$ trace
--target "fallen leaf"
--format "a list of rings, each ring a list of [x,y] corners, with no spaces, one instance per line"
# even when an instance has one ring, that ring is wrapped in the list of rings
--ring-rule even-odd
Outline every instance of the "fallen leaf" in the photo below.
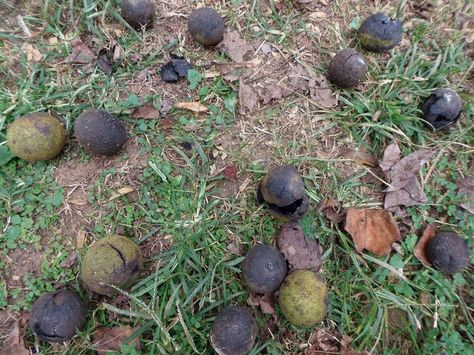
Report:
[[[463,208],[470,213],[474,215],[474,177],[467,177],[462,179],[457,182],[458,192],[457,196],[460,200],[459,206]]]
[[[370,166],[371,167],[375,167],[379,165],[378,161],[375,156],[363,148],[358,148],[360,149],[351,150],[347,151],[341,155],[342,158],[354,161],[362,165]]]
[[[129,326],[124,326],[120,327],[116,327],[112,328],[101,327],[96,330],[93,336],[93,348],[97,351],[98,355],[105,355],[109,352],[119,352],[121,349],[122,343],[135,332],[139,328],[133,328]],[[136,350],[140,350],[140,339],[137,337],[129,344],[135,346]]]
[[[319,208],[319,212],[325,214],[326,218],[335,223],[340,223],[344,221],[346,217],[346,209],[342,208],[339,202],[330,198],[326,198],[321,201]]]
[[[276,237],[279,250],[281,251],[287,260],[291,269],[318,269],[321,263],[321,258],[319,244],[316,240],[309,240],[305,237],[301,226],[295,222],[289,222],[284,225]]]
[[[387,178],[390,185],[386,191],[384,206],[387,210],[399,206],[412,206],[427,203],[427,198],[423,191],[423,189],[416,176],[422,165],[426,163],[433,156],[434,152],[427,149],[418,150],[401,159],[401,153],[398,145],[395,143],[388,146],[384,153],[384,157],[380,165]]]
[[[98,67],[105,73],[110,76],[111,76],[113,72],[112,61],[109,57],[109,50],[105,48],[103,48],[99,51],[98,58]]]
[[[119,189],[115,192],[112,195],[109,199],[109,201],[111,201],[122,196],[130,193],[134,191],[134,188],[130,186],[126,186]]]
[[[244,62],[244,57],[253,47],[247,43],[244,39],[242,39],[238,31],[228,31],[224,33],[223,40],[219,43],[218,47],[223,49],[231,60],[238,63]]]
[[[432,266],[428,259],[425,252],[426,245],[429,240],[433,238],[436,234],[437,230],[435,226],[431,224],[427,226],[417,244],[413,250],[413,253],[416,258],[424,264],[428,266]]]
[[[24,48],[25,54],[26,52],[27,61],[32,62],[40,62],[43,57],[41,53],[34,45],[28,43],[26,44],[25,44]]]
[[[23,336],[23,331],[20,326],[20,321],[16,320],[14,323],[9,335],[5,343],[3,343],[7,346],[0,350],[0,355],[29,355],[30,351],[25,347]]]
[[[96,54],[86,45],[82,41],[79,37],[76,39],[71,41],[72,53],[64,59],[63,63],[85,64],[89,64],[95,61],[97,58]]]
[[[204,105],[198,102],[179,102],[174,104],[174,107],[180,109],[184,109],[199,113],[207,112],[208,110],[208,108]]]
[[[237,240],[232,240],[226,247],[226,248],[230,253],[235,255],[242,256],[243,254],[243,248],[241,243]]]
[[[389,254],[392,249],[392,243],[401,240],[401,234],[390,212],[380,209],[365,209],[348,208],[345,226],[345,230],[350,234],[354,242],[357,252],[361,252],[365,249],[370,251],[375,254],[381,256]]]
[[[81,250],[84,246],[86,238],[86,233],[82,228],[80,229],[79,229],[76,235],[76,248],[79,250]]]
[[[161,115],[159,110],[154,107],[155,106],[148,104],[146,104],[142,106],[135,109],[132,113],[132,118],[138,119],[142,118],[149,119],[156,119],[160,118]]]
[[[224,173],[225,177],[229,180],[236,181],[237,171],[235,165],[231,164],[229,165],[227,165],[224,169]]]
[[[239,89],[239,103],[240,107],[246,109],[250,113],[252,113],[257,105],[258,97],[252,86],[245,84],[244,84],[242,80],[240,80]]]
[[[63,268],[70,268],[76,264],[77,258],[77,252],[75,251],[73,251],[66,260],[65,260],[59,265]]]
[[[263,314],[268,314],[272,315],[273,320],[276,324],[280,321],[277,313],[275,310],[274,306],[276,302],[274,295],[270,294],[262,295],[258,295],[253,292],[251,292],[247,300],[247,304],[251,306],[258,306]]]
[[[318,329],[312,333],[308,341],[310,347],[305,350],[304,354],[307,355],[339,354],[349,355],[364,354],[369,354],[366,352],[356,352],[349,347],[352,340],[350,336],[341,334],[337,330],[323,329]]]

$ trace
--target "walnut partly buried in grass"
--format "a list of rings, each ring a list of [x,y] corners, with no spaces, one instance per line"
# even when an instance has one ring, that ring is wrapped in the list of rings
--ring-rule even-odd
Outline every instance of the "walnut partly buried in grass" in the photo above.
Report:
[[[470,254],[467,241],[465,240],[455,233],[449,232],[438,232],[435,236],[428,241],[425,247],[425,252],[428,259],[432,266],[438,270],[445,273],[453,273],[461,271],[469,264],[470,258]]]
[[[277,167],[268,173],[262,180],[257,189],[257,198],[259,203],[266,203],[272,213],[279,217],[290,220],[295,220],[301,218],[306,212],[308,208],[308,199],[306,195],[303,179],[295,167],[288,165],[283,165]]]
[[[228,306],[219,312],[211,330],[210,339],[211,344],[217,354],[222,355],[244,355],[249,353],[253,348],[258,330],[256,322],[249,308],[238,306]]]
[[[127,135],[125,127],[121,121],[105,110],[92,109],[84,112],[77,118],[74,127],[74,132],[76,137],[80,144],[88,153],[96,155],[112,155],[118,153],[126,141]]]
[[[64,126],[60,120],[54,116],[48,113],[34,113],[17,118],[8,128],[7,133],[7,142],[8,146],[14,155],[22,159],[32,162],[48,160],[55,158],[62,150],[66,141],[66,132]]]
[[[155,6],[152,0],[122,0],[121,7],[121,15],[130,26],[136,30],[149,29],[153,26],[154,21],[155,17]]]
[[[82,330],[85,324],[86,318],[86,309],[82,301],[78,295],[71,291],[54,291],[43,295],[34,303],[31,309],[29,319],[29,326],[31,330],[40,340],[53,343],[55,342],[59,343],[71,339],[77,332]]]
[[[138,278],[143,265],[142,255],[138,246],[132,241],[126,237],[122,236],[108,236],[92,245],[86,253],[82,262],[81,273],[83,281],[88,288],[97,293],[103,295],[111,295],[117,291],[109,285],[119,288],[126,288],[132,285]]]
[[[364,20],[359,29],[358,36],[363,47],[371,51],[380,52],[389,50],[393,48],[401,42],[403,34],[403,26],[402,22],[396,19],[389,18],[385,13],[377,13],[370,16]]]
[[[224,20],[218,12],[212,8],[208,7],[203,7],[195,10],[191,13],[188,19],[188,30],[194,40],[205,46],[214,46],[222,41],[225,27]]]
[[[245,282],[254,292],[265,294],[270,294],[278,290],[279,287],[287,273],[287,267],[285,258],[277,249],[268,245],[256,245],[249,250],[243,263],[242,264],[242,275]]]
[[[331,60],[328,73],[329,79],[331,82],[342,88],[347,88],[355,86],[360,83],[367,73],[367,63],[363,55],[354,49],[350,48],[348,49],[344,49],[338,52]]]
[[[463,105],[460,97],[457,92],[449,88],[442,88],[436,90],[428,97],[423,106],[423,117],[435,130],[444,128],[456,122],[460,117]]]

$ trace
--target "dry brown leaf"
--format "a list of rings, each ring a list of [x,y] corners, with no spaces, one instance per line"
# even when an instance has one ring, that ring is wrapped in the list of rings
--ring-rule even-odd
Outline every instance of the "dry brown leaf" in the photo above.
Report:
[[[462,179],[457,182],[458,189],[458,193],[457,195],[460,200],[459,206],[463,208],[470,213],[474,215],[474,177],[467,177]]]
[[[268,314],[272,315],[274,323],[279,323],[279,318],[277,313],[274,307],[276,301],[275,297],[271,294],[262,295],[258,295],[251,291],[247,300],[247,304],[251,306],[258,306],[263,314]]]
[[[77,258],[77,252],[75,251],[73,251],[66,260],[65,260],[59,265],[63,268],[70,268],[76,264]]]
[[[427,242],[433,238],[436,234],[437,230],[435,226],[430,224],[431,225],[428,225],[424,231],[422,236],[419,240],[413,251],[414,256],[420,261],[424,264],[428,266],[432,266],[428,259],[426,255],[425,250]]]
[[[111,201],[122,196],[130,193],[134,191],[134,188],[130,186],[126,186],[119,189],[115,192],[112,195],[109,200],[110,201]]]
[[[249,85],[244,84],[242,80],[240,80],[239,91],[239,104],[241,108],[245,108],[248,112],[252,113],[257,105],[258,97],[256,93],[253,88]]]
[[[238,31],[228,31],[224,33],[223,40],[219,43],[218,48],[222,48],[226,53],[231,60],[238,63],[244,62],[244,57],[253,47],[247,43],[244,39],[242,39]]]
[[[349,355],[364,354],[369,354],[366,352],[357,352],[353,350],[349,347],[352,338],[347,335],[343,335],[336,330],[324,329],[317,329],[310,337],[309,341],[310,347],[305,350],[304,354],[307,355],[339,354]]]
[[[319,208],[319,212],[325,214],[326,218],[335,223],[340,223],[344,221],[346,217],[346,210],[341,207],[340,203],[336,200],[330,198],[326,198],[321,201]]]
[[[64,59],[63,63],[85,64],[89,64],[95,61],[97,58],[96,54],[86,45],[82,41],[79,37],[71,42],[72,49],[72,53]]]
[[[226,248],[230,253],[235,255],[242,256],[243,254],[243,247],[240,241],[238,240],[232,240],[226,247]]]
[[[20,321],[16,320],[14,323],[9,335],[5,343],[6,347],[0,350],[0,355],[29,355],[30,352],[25,346],[23,338],[23,332],[20,326]]]
[[[352,236],[357,252],[361,252],[365,249],[370,251],[375,254],[381,256],[389,254],[392,249],[392,243],[401,240],[401,234],[390,212],[380,209],[362,209],[350,208],[347,212],[345,230]]]
[[[342,158],[351,160],[363,165],[374,167],[378,166],[378,161],[375,156],[366,150],[362,148],[358,148],[360,149],[351,150],[346,152],[342,154]]]
[[[93,346],[99,355],[105,355],[109,352],[119,352],[123,342],[135,332],[139,328],[133,328],[129,326],[123,326],[121,327],[117,327],[111,328],[101,327],[97,329],[93,336]],[[141,349],[140,348],[140,341],[137,336],[129,345],[134,345],[137,350]]]
[[[290,269],[318,269],[321,263],[321,257],[319,243],[314,240],[309,240],[305,237],[301,227],[298,223],[290,222],[284,225],[276,237],[279,250],[280,250],[288,261]]]
[[[26,44],[25,44],[24,48],[25,54],[26,52],[27,61],[32,62],[40,62],[43,57],[41,53],[34,45],[28,43]]]
[[[188,110],[198,113],[208,112],[208,108],[204,105],[198,102],[180,102],[174,104],[174,107],[180,109],[184,109]]]
[[[135,109],[132,113],[132,117],[136,119],[144,118],[147,119],[157,119],[161,116],[160,111],[153,106],[154,105],[147,104],[142,106]]]
[[[84,246],[86,238],[86,233],[82,228],[80,229],[79,229],[76,235],[76,248],[79,250],[81,250]]]
[[[390,184],[385,197],[384,208],[389,209],[399,206],[412,206],[427,203],[427,198],[423,191],[423,189],[416,176],[422,165],[426,163],[433,156],[434,152],[427,149],[418,150],[401,159],[401,153],[398,145],[395,143],[388,146],[384,153],[384,157],[380,165]]]

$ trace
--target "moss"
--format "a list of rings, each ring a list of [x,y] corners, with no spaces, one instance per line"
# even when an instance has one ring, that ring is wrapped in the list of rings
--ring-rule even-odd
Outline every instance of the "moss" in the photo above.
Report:
[[[110,236],[98,241],[90,247],[83,259],[81,272],[83,282],[93,291],[99,294],[108,295],[115,293],[115,290],[107,285],[113,285],[119,288],[128,288],[138,277],[143,265],[142,256],[138,246],[129,239],[123,236]]]
[[[291,323],[298,326],[310,327],[326,318],[328,299],[328,291],[326,285],[319,278],[316,273],[308,270],[297,270],[286,277],[280,289],[279,298],[279,304],[286,319]]]
[[[22,159],[32,162],[54,159],[62,150],[66,141],[66,133],[63,124],[55,117],[47,113],[34,113],[16,119],[9,127],[7,133],[7,143],[13,154]]]

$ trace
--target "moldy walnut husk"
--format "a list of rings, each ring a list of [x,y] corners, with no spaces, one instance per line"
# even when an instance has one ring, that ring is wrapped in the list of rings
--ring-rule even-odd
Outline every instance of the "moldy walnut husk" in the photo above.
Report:
[[[224,24],[224,20],[220,14],[214,9],[207,7],[203,7],[195,10],[191,13],[188,19],[188,29],[193,39],[205,46],[214,46],[221,42],[223,38],[225,25]]]
[[[126,288],[132,285],[138,278],[143,265],[142,255],[137,245],[125,236],[109,236],[96,242],[89,248],[82,261],[81,274],[83,282],[93,291],[102,295],[111,295],[117,291],[106,285],[113,285],[119,288]]]
[[[333,83],[342,88],[347,88],[355,86],[360,83],[367,73],[367,63],[363,55],[354,49],[350,48],[348,49],[344,49],[338,52],[331,60],[328,72],[329,80]]]
[[[130,26],[136,30],[146,29],[150,29],[153,25],[155,17],[155,6],[152,0],[122,0],[121,7],[121,15]]]
[[[423,117],[435,130],[444,128],[456,122],[460,117],[462,110],[462,101],[459,95],[453,90],[448,88],[436,89],[429,97],[428,97],[423,106]]]
[[[445,273],[453,273],[458,272],[465,268],[469,264],[470,258],[470,254],[467,241],[462,238],[455,233],[449,232],[440,232],[427,242],[425,249],[426,256],[434,268]]]
[[[363,47],[371,51],[380,52],[390,50],[400,43],[403,35],[403,25],[401,21],[389,18],[385,13],[377,13],[370,16],[365,20],[364,20],[359,29],[358,36]]]

